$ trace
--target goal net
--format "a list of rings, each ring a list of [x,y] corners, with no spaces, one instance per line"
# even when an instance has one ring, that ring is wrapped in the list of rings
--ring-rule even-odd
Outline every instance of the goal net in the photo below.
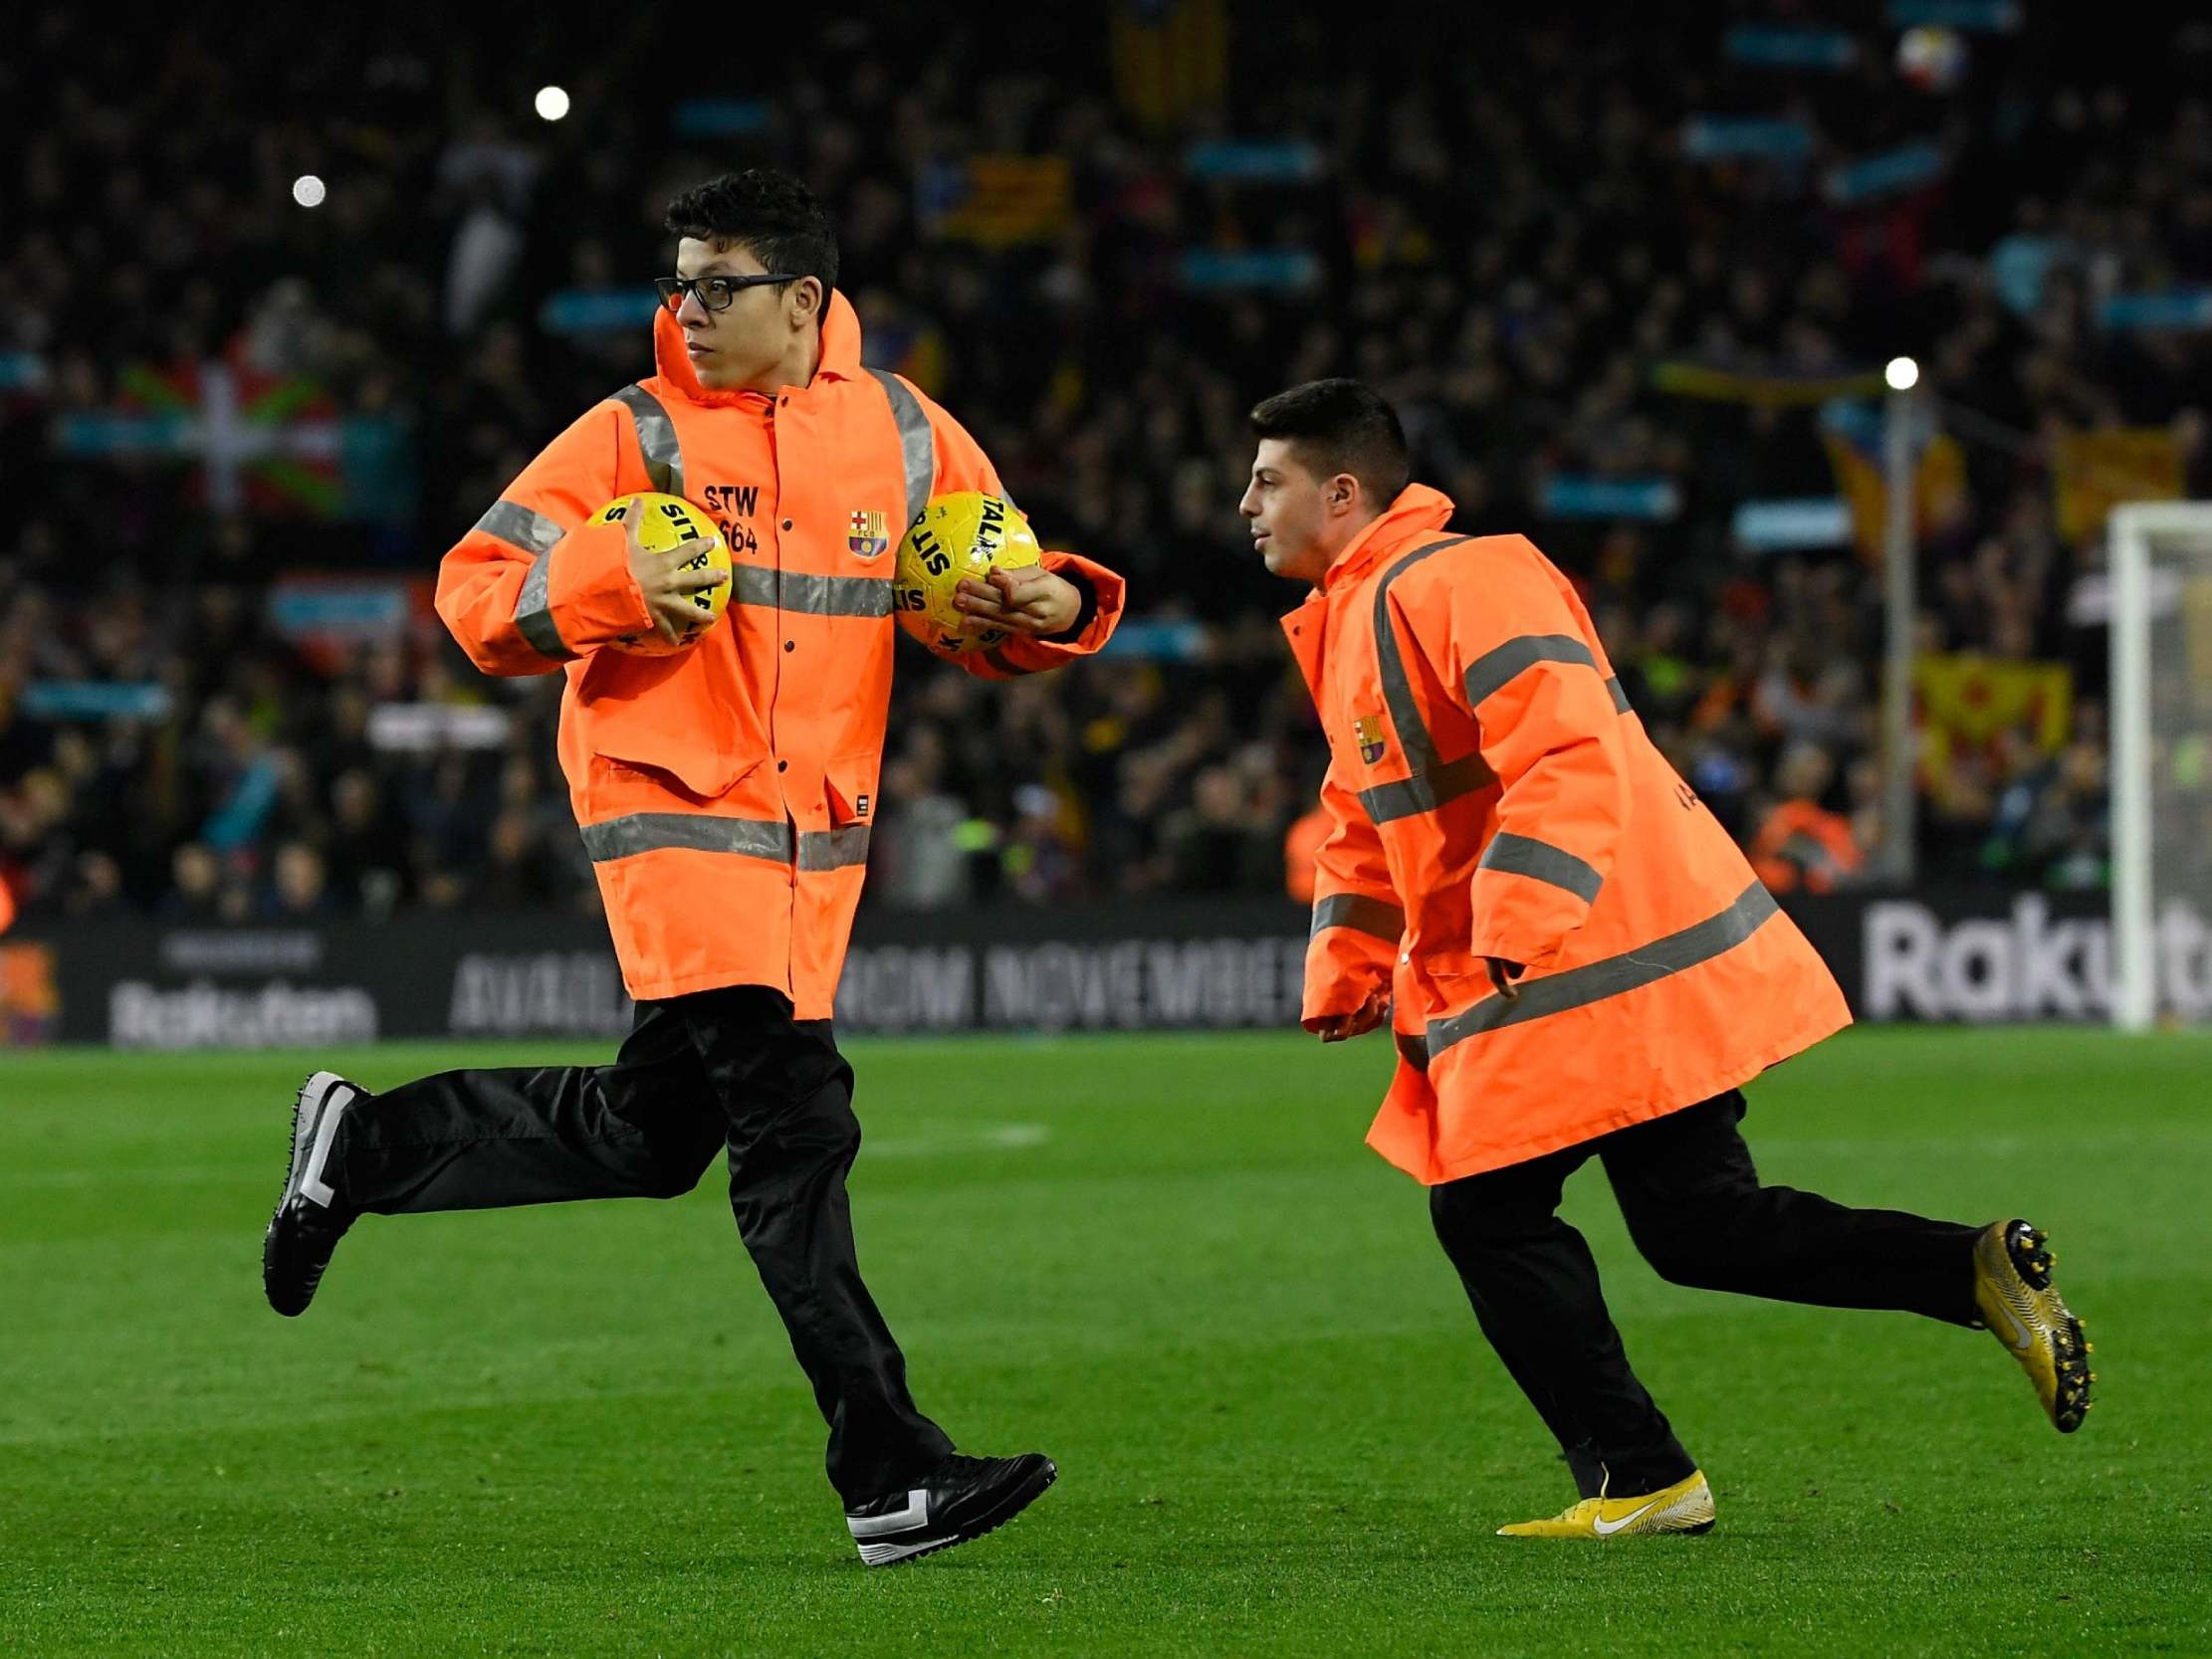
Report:
[[[2212,1024],[2212,502],[2127,504],[2113,509],[2108,524],[2112,602],[2110,648],[2113,1022],[2124,1029],[2142,1030],[2161,1023]]]

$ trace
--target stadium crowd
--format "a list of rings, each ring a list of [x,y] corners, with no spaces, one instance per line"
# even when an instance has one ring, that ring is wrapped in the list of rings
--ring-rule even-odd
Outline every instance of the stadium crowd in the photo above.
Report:
[[[1323,743],[1272,619],[1298,599],[1257,567],[1238,518],[1251,402],[1296,380],[1352,372],[1397,400],[1426,479],[1455,498],[1460,529],[1524,531],[1582,582],[1638,714],[1777,887],[1865,881],[1883,851],[1875,742],[1880,579],[1859,534],[1770,549],[1743,532],[1740,503],[1852,497],[1850,402],[1888,355],[1915,354],[1956,465],[1924,494],[1920,647],[1997,667],[1954,701],[2018,716],[1949,729],[1942,683],[1922,689],[1921,871],[2074,888],[2105,879],[2099,531],[2065,522],[2059,453],[2073,433],[2155,430],[2192,496],[2212,495],[2208,329],[2112,327],[2114,298],[2212,283],[2212,37],[2173,23],[2102,41],[2078,18],[1973,40],[1963,81],[1931,90],[1900,80],[1886,28],[1861,31],[1848,62],[1801,73],[1731,55],[1711,9],[1652,7],[1601,39],[1532,11],[1525,28],[1437,23],[1418,64],[1382,35],[1344,40],[1316,14],[1217,4],[1218,82],[1146,59],[1147,18],[1034,17],[987,44],[968,31],[826,23],[771,76],[674,66],[647,21],[564,57],[548,24],[520,43],[441,13],[435,49],[402,13],[329,32],[298,12],[215,43],[184,18],[128,34],[80,9],[34,5],[0,74],[7,239],[0,249],[0,449],[16,512],[0,536],[0,872],[32,915],[258,918],[593,900],[552,751],[558,678],[493,684],[474,675],[419,600],[350,628],[299,623],[286,582],[304,571],[421,579],[542,442],[647,364],[642,298],[668,255],[658,213],[674,186],[738,164],[786,165],[831,203],[872,361],[913,374],[977,433],[1046,542],[1090,553],[1128,574],[1134,615],[1116,656],[1043,680],[989,686],[911,651],[896,691],[870,902],[911,906],[1282,889],[1285,835],[1313,800]],[[249,458],[225,487],[214,457],[133,448],[110,417],[233,397],[271,433],[322,420],[342,452]],[[1809,152],[1699,154],[1698,122],[1784,115],[1812,136]],[[1838,184],[1849,161],[1927,141],[1939,162],[1900,187]],[[574,103],[558,125],[531,113],[532,89],[558,80]]]

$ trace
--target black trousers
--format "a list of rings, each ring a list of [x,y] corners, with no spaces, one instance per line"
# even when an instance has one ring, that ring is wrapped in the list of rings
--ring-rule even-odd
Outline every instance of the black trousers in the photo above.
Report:
[[[673,1197],[693,1189],[718,1150],[727,1150],[732,1205],[741,1236],[781,1318],[828,1426],[827,1476],[849,1506],[900,1488],[951,1453],[950,1438],[917,1409],[907,1386],[904,1357],[860,1277],[844,1181],[862,1138],[851,1105],[852,1073],[834,1045],[829,1020],[797,1021],[785,996],[763,986],[733,986],[640,1005],[636,1024],[613,1062],[604,1066],[457,1071],[438,1074],[362,1100],[348,1112],[333,1150],[338,1195],[358,1211],[395,1214],[606,1197]]]
[[[1853,1209],[1790,1187],[1762,1186],[1737,1126],[1746,1108],[1740,1092],[1732,1091],[1692,1107],[1532,1160],[1432,1187],[1432,1216],[1439,1241],[1461,1278],[1478,1322],[1505,1366],[1557,1438],[1583,1497],[1598,1496],[1609,1473],[1617,1495],[1651,1492],[1686,1477],[1695,1466],[1631,1368],[1604,1300],[1594,1259],[1582,1235],[1556,1216],[1564,1180],[1592,1156],[1601,1158],[1634,1242],[1661,1277],[1674,1283],[1823,1306],[1901,1310],[1964,1326],[1979,1324],[1972,1297],[1972,1249],[1978,1228],[1891,1211]]]

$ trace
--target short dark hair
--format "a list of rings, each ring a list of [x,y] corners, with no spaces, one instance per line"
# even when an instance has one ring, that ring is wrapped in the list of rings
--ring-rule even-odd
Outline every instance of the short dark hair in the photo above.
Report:
[[[826,294],[836,286],[839,268],[838,246],[826,212],[818,198],[799,179],[773,169],[761,168],[723,175],[680,192],[670,203],[665,220],[665,230],[679,237],[745,248],[768,270],[817,278]]]
[[[1402,425],[1392,405],[1369,385],[1351,378],[1329,378],[1298,385],[1254,405],[1248,418],[1255,437],[1290,440],[1307,469],[1323,479],[1346,473],[1353,475],[1377,506],[1387,506],[1407,487],[1411,478],[1410,454]]]

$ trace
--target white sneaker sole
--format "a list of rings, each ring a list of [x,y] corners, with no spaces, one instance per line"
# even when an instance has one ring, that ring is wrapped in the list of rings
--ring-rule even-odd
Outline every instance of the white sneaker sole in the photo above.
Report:
[[[295,1105],[292,1163],[279,1208],[299,1196],[326,1209],[332,1205],[335,1193],[324,1177],[338,1124],[360,1091],[333,1072],[320,1071],[311,1075],[300,1089]]]
[[[1043,1478],[1032,1491],[1022,1492],[982,1525],[968,1531],[957,1531],[894,1539],[854,1540],[864,1565],[871,1567],[885,1566],[935,1554],[989,1535],[1025,1512],[1057,1479],[1057,1466],[1048,1461]]]
[[[883,1566],[948,1548],[963,1541],[955,1535],[911,1544],[861,1543],[856,1547],[863,1562],[866,1566]]]

